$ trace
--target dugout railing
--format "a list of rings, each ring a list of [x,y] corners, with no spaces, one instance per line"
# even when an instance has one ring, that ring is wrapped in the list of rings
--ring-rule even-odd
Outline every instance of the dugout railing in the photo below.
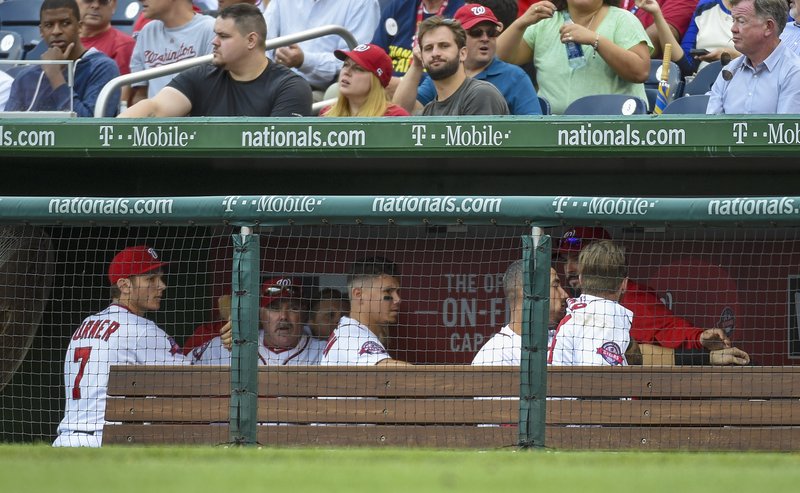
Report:
[[[163,252],[172,264],[169,276],[171,293],[153,319],[184,342],[199,325],[219,323],[218,298],[229,294],[235,341],[231,366],[230,442],[255,443],[257,439],[258,296],[260,282],[270,275],[294,275],[306,281],[308,299],[323,287],[341,287],[348,262],[376,254],[394,259],[400,265],[405,301],[401,321],[388,345],[393,357],[423,364],[466,364],[485,341],[506,322],[501,275],[513,260],[525,259],[524,324],[520,371],[518,444],[546,447],[546,359],[551,264],[562,267],[553,256],[559,238],[573,226],[602,227],[630,253],[631,276],[648,284],[676,314],[702,327],[724,327],[736,345],[748,350],[755,365],[792,366],[800,355],[800,239],[797,235],[800,197],[672,199],[668,198],[548,197],[447,197],[221,196],[160,198],[9,197],[0,198],[0,225],[3,229],[2,300],[4,312],[3,359],[3,441],[52,440],[62,412],[66,385],[60,370],[68,340],[82,318],[105,307],[109,295],[105,269],[114,253],[125,246],[148,244]],[[685,352],[686,363],[703,364],[704,351],[677,347],[677,353]],[[797,414],[797,397],[781,408],[792,417]]]

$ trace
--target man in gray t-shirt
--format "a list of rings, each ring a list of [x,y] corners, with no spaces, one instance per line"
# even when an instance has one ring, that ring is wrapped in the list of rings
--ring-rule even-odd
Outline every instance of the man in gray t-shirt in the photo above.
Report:
[[[174,63],[179,61],[209,54],[213,51],[211,43],[214,37],[214,18],[206,15],[196,14],[193,9],[191,0],[158,0],[160,1],[143,4],[143,16],[154,21],[147,23],[138,34],[130,62],[131,73]],[[133,84],[133,92],[132,103],[154,96],[171,81],[175,73],[143,82]]]
[[[426,105],[423,110],[423,115],[430,116],[483,115],[508,115],[509,110],[506,100],[498,90],[490,83],[473,79],[467,77],[463,64],[466,57],[466,33],[458,21],[434,16],[423,21],[419,26],[418,35],[421,64],[427,71],[436,88],[437,98]],[[416,59],[412,66],[418,64]]]

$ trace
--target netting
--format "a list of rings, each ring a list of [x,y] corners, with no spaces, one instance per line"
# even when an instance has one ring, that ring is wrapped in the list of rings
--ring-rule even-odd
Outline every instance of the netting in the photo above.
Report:
[[[512,341],[520,336],[509,321],[515,306],[503,286],[504,274],[514,262],[523,259],[520,309],[529,310],[531,327],[544,319],[551,345],[564,313],[562,301],[578,294],[571,254],[603,239],[609,238],[625,252],[629,283],[620,303],[634,313],[629,336],[641,346],[641,359],[624,361],[641,369],[622,380],[602,368],[578,372],[550,371],[547,423],[548,446],[602,448],[651,443],[673,448],[707,447],[742,448],[777,448],[796,449],[797,385],[792,366],[800,355],[800,239],[794,227],[660,223],[647,226],[566,222],[542,231],[551,237],[553,277],[541,300],[531,290],[530,279],[548,279],[548,263],[535,264],[522,239],[533,231],[521,220],[477,225],[445,220],[403,225],[387,219],[380,225],[318,219],[317,225],[253,226],[259,241],[257,282],[260,330],[254,339],[235,331],[233,354],[216,338],[230,315],[243,306],[231,284],[238,271],[233,237],[241,228],[232,225],[146,226],[53,225],[4,227],[0,256],[0,281],[4,328],[0,342],[4,387],[0,393],[3,442],[53,441],[69,403],[92,396],[85,385],[107,386],[111,397],[92,423],[62,423],[62,428],[83,435],[102,435],[105,443],[229,443],[230,396],[252,391],[232,385],[228,363],[249,344],[258,360],[257,442],[282,445],[371,444],[494,447],[524,445],[518,426],[540,395],[526,395],[519,365],[532,354],[552,348]],[[182,367],[154,369],[141,364],[172,364],[162,357],[132,363],[107,384],[87,373],[93,358],[77,340],[102,339],[111,325],[101,323],[111,300],[109,266],[117,252],[136,245],[151,246],[168,265],[163,296],[143,314],[174,339],[188,359]],[[702,346],[701,331],[718,327],[761,373],[740,373],[711,363],[732,363]],[[591,353],[601,366],[619,367],[626,349],[600,343]],[[480,367],[469,365],[488,343],[497,349]],[[376,362],[403,361],[416,366],[400,374]],[[366,295],[375,285],[363,280],[382,273],[393,281]],[[395,270],[363,271],[363,262],[393,265]],[[362,275],[348,286],[348,276],[358,264]],[[288,368],[298,363],[317,367],[294,372]],[[350,345],[363,326],[371,333]],[[336,350],[351,351],[352,356],[335,357]],[[656,368],[678,366],[671,374]]]

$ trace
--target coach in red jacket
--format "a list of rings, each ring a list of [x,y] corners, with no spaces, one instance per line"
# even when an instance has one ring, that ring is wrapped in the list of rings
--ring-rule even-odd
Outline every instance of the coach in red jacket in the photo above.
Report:
[[[639,343],[651,344],[674,349],[696,350],[704,348],[714,353],[710,359],[711,364],[749,364],[749,355],[740,349],[732,347],[730,340],[722,328],[703,329],[695,327],[688,321],[673,314],[650,289],[629,279],[625,293],[620,298],[620,304],[633,312],[634,316],[630,332],[633,339]],[[557,251],[564,261],[564,272],[566,283],[575,292],[579,291],[578,267],[578,255],[583,247],[596,240],[611,239],[607,231],[599,227],[576,227],[566,232],[560,240]]]

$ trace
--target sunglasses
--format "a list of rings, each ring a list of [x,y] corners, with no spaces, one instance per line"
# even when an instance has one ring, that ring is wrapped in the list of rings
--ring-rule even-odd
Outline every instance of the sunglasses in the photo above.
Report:
[[[490,38],[495,38],[499,36],[500,32],[497,27],[481,28],[475,27],[467,31],[468,35],[473,38],[481,38],[484,34]]]
[[[100,5],[104,5],[102,6],[108,5],[113,1],[111,0],[81,0],[83,4],[90,5],[95,2],[96,2]]]

